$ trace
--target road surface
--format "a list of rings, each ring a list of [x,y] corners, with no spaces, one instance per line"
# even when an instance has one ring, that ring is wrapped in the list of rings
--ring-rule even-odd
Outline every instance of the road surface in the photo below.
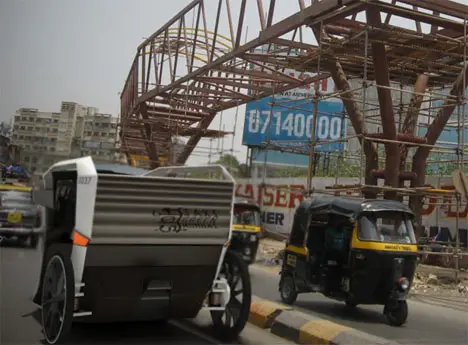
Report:
[[[34,284],[39,276],[40,256],[39,251],[12,247],[0,247],[0,345],[9,345],[42,344],[43,337],[39,325],[32,316],[24,316],[36,310],[34,306],[29,300],[35,288]],[[214,336],[211,328],[209,315],[203,313],[193,321],[177,321],[171,322],[167,325],[156,325],[152,323],[139,324],[99,325],[78,325],[73,331],[73,344],[145,345],[164,344],[185,344],[189,345],[210,344],[216,344],[220,342]],[[248,345],[259,344],[269,345],[276,344],[292,344],[256,327],[248,324],[237,343]]]
[[[421,344],[428,345],[463,345],[468,344],[468,310],[463,310],[457,306],[449,303],[426,303],[414,300],[409,300],[409,316],[407,324],[399,328],[389,326],[382,314],[383,307],[377,306],[359,306],[354,310],[345,307],[344,303],[337,302],[326,298],[319,294],[301,294],[294,305],[296,309],[381,337],[394,340],[405,345]],[[280,301],[278,289],[279,276],[276,269],[254,265],[250,267],[253,290],[253,294],[259,297],[275,301]]]

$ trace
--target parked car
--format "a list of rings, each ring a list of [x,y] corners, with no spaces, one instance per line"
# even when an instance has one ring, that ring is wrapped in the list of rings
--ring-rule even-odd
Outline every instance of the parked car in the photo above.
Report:
[[[32,199],[31,188],[25,186],[5,185],[0,185],[0,236],[2,241],[12,239],[16,240],[21,246],[35,248],[37,245],[41,223],[41,216],[40,209],[35,204]]]

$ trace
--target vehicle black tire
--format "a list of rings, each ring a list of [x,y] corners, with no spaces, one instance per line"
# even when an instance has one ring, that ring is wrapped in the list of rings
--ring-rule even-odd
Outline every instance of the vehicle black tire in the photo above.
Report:
[[[293,276],[290,274],[286,274],[281,277],[280,284],[280,292],[281,300],[286,304],[290,305],[294,304],[297,298],[298,294],[295,282]]]
[[[239,254],[229,249],[226,253],[224,261],[220,272],[220,276],[225,278],[229,285],[231,292],[231,297],[224,311],[211,311],[213,325],[218,336],[224,340],[232,341],[237,339],[238,335],[242,332],[249,318],[251,299],[251,282],[248,267]],[[238,300],[241,296],[242,300]]]
[[[46,344],[57,344],[64,343],[71,330],[73,315],[75,286],[72,262],[68,254],[60,246],[52,245],[47,253],[45,269],[42,283],[41,306],[41,320],[42,330]]]
[[[395,307],[391,308],[388,308],[385,313],[385,315],[390,325],[397,327],[399,327],[403,325],[407,320],[408,314],[408,306],[406,301],[398,301],[398,303]]]

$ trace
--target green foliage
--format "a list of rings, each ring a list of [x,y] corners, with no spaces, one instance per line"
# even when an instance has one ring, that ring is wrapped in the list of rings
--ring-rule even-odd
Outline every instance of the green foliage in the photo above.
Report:
[[[452,164],[454,163],[448,164],[442,164],[437,167],[437,168],[432,164],[430,164],[426,165],[426,175],[439,176],[450,176],[455,169],[457,169],[457,164]]]
[[[247,165],[245,164],[241,164],[237,158],[233,155],[227,154],[223,154],[215,163],[215,164],[219,164],[224,166],[234,177],[241,178],[248,178],[249,176],[249,170]]]
[[[360,177],[361,172],[361,168],[358,160],[346,160],[342,158],[338,157],[332,157],[329,163],[324,167],[323,161],[319,161],[316,169],[314,177]],[[302,178],[307,177],[308,173],[308,169],[301,167],[289,167],[281,169],[277,169],[274,173],[272,177],[276,177],[281,178],[281,177]]]
[[[296,167],[285,167],[287,168],[277,169],[275,170],[272,177],[277,178],[284,178],[288,177],[295,178],[307,177],[307,170],[306,168]]]

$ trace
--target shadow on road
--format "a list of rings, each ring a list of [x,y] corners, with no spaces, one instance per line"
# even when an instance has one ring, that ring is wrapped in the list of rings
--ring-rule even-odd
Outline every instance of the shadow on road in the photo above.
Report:
[[[78,323],[74,323],[69,337],[66,344],[75,345],[104,344],[122,344],[143,345],[171,343],[176,339],[177,344],[208,344],[201,339],[194,338],[193,334],[184,331],[168,322],[123,322],[121,323],[100,324]],[[31,317],[38,323],[40,319],[40,310],[38,309],[32,313],[23,317]],[[41,339],[41,344],[46,344],[45,340]]]
[[[330,319],[335,319],[356,322],[363,322],[371,324],[378,324],[387,322],[381,312],[362,308],[358,306],[354,308],[349,307],[342,303],[331,301],[296,301],[295,306],[321,315]]]

